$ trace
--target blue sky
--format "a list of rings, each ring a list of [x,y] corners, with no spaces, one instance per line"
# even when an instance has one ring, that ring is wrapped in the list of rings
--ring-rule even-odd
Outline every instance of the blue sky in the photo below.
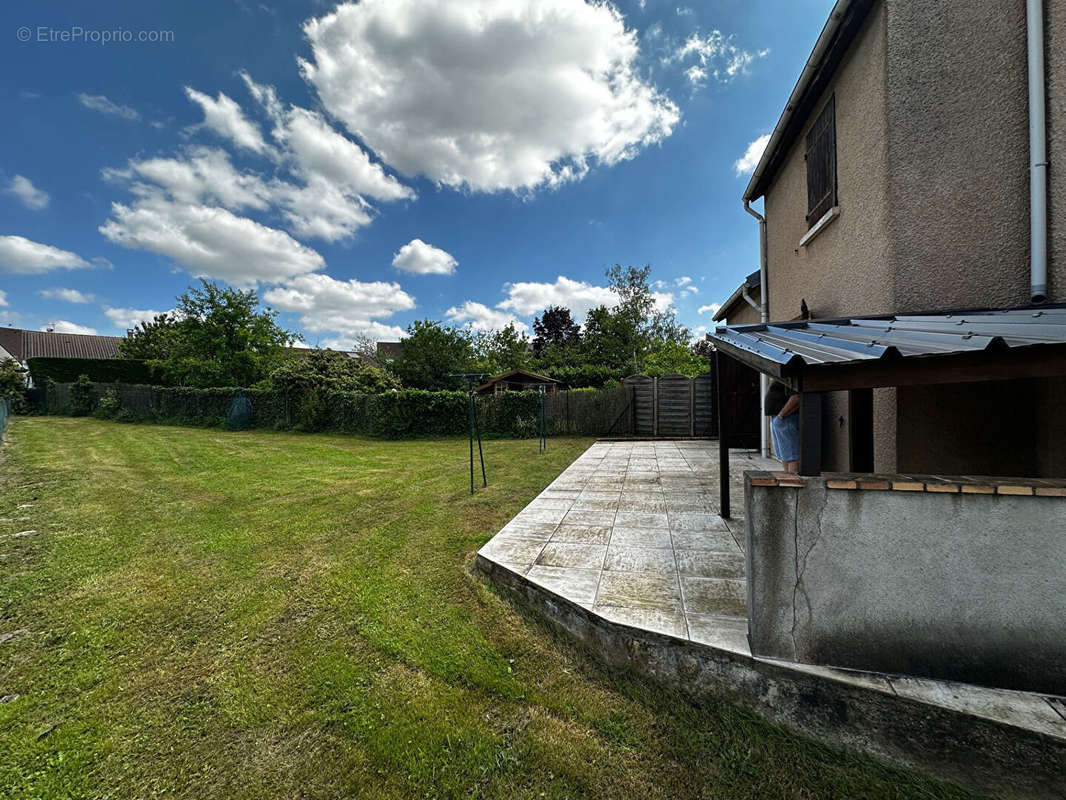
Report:
[[[359,336],[392,339],[414,319],[427,317],[487,328],[515,321],[524,327],[548,303],[569,305],[577,312],[609,299],[602,274],[609,264],[650,264],[662,298],[694,332],[710,324],[709,306],[724,299],[757,262],[757,230],[739,202],[747,177],[736,166],[755,140],[770,132],[832,5],[829,0],[670,2],[648,0],[593,7],[574,0],[364,0],[359,3],[153,2],[90,4],[5,3],[0,11],[0,105],[0,325],[119,334],[149,311],[166,311],[197,274],[257,290],[309,344],[346,348]]]

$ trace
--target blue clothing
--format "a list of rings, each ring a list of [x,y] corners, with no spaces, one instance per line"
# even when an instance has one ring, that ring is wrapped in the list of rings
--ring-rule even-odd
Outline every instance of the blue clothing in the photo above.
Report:
[[[776,416],[771,418],[771,434],[774,454],[782,461],[798,461],[799,414],[795,413],[783,419]]]

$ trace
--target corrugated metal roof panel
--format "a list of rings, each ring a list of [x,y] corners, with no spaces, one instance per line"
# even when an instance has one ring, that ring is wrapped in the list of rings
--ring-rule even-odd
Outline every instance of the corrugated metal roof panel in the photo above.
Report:
[[[903,358],[1023,347],[1036,345],[1066,343],[1066,308],[1046,308],[936,314],[777,324],[719,328],[710,334],[711,340],[752,353],[776,365],[792,367],[815,364],[865,362],[874,359]]]

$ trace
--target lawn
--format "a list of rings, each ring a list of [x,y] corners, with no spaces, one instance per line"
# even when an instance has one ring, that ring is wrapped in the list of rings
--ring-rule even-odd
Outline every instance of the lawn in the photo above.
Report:
[[[0,619],[0,661],[0,797],[371,798],[489,797],[516,798],[854,798],[965,797],[957,789],[792,735],[728,704],[694,705],[676,695],[605,669],[507,603],[471,570],[475,550],[589,445],[588,439],[551,439],[547,455],[537,455],[535,440],[486,442],[490,487],[469,496],[465,440],[386,442],[339,436],[224,431],[53,418],[13,419],[0,460]]]

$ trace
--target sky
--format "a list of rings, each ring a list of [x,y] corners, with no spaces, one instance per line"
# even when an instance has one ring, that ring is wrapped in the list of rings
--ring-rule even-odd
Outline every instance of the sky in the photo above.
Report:
[[[512,323],[524,331],[548,304],[568,306],[580,321],[589,307],[613,302],[603,273],[610,265],[650,265],[660,307],[671,306],[696,336],[706,330],[718,305],[758,263],[757,227],[741,206],[741,194],[832,5],[831,0],[725,0],[687,4],[650,0],[590,4],[577,0],[366,0],[355,3],[201,0],[2,5],[0,13],[0,108],[0,325],[114,335],[174,306],[175,297],[200,277],[255,291],[310,346],[350,349],[358,337],[393,341],[413,320],[429,318],[489,331]]]

